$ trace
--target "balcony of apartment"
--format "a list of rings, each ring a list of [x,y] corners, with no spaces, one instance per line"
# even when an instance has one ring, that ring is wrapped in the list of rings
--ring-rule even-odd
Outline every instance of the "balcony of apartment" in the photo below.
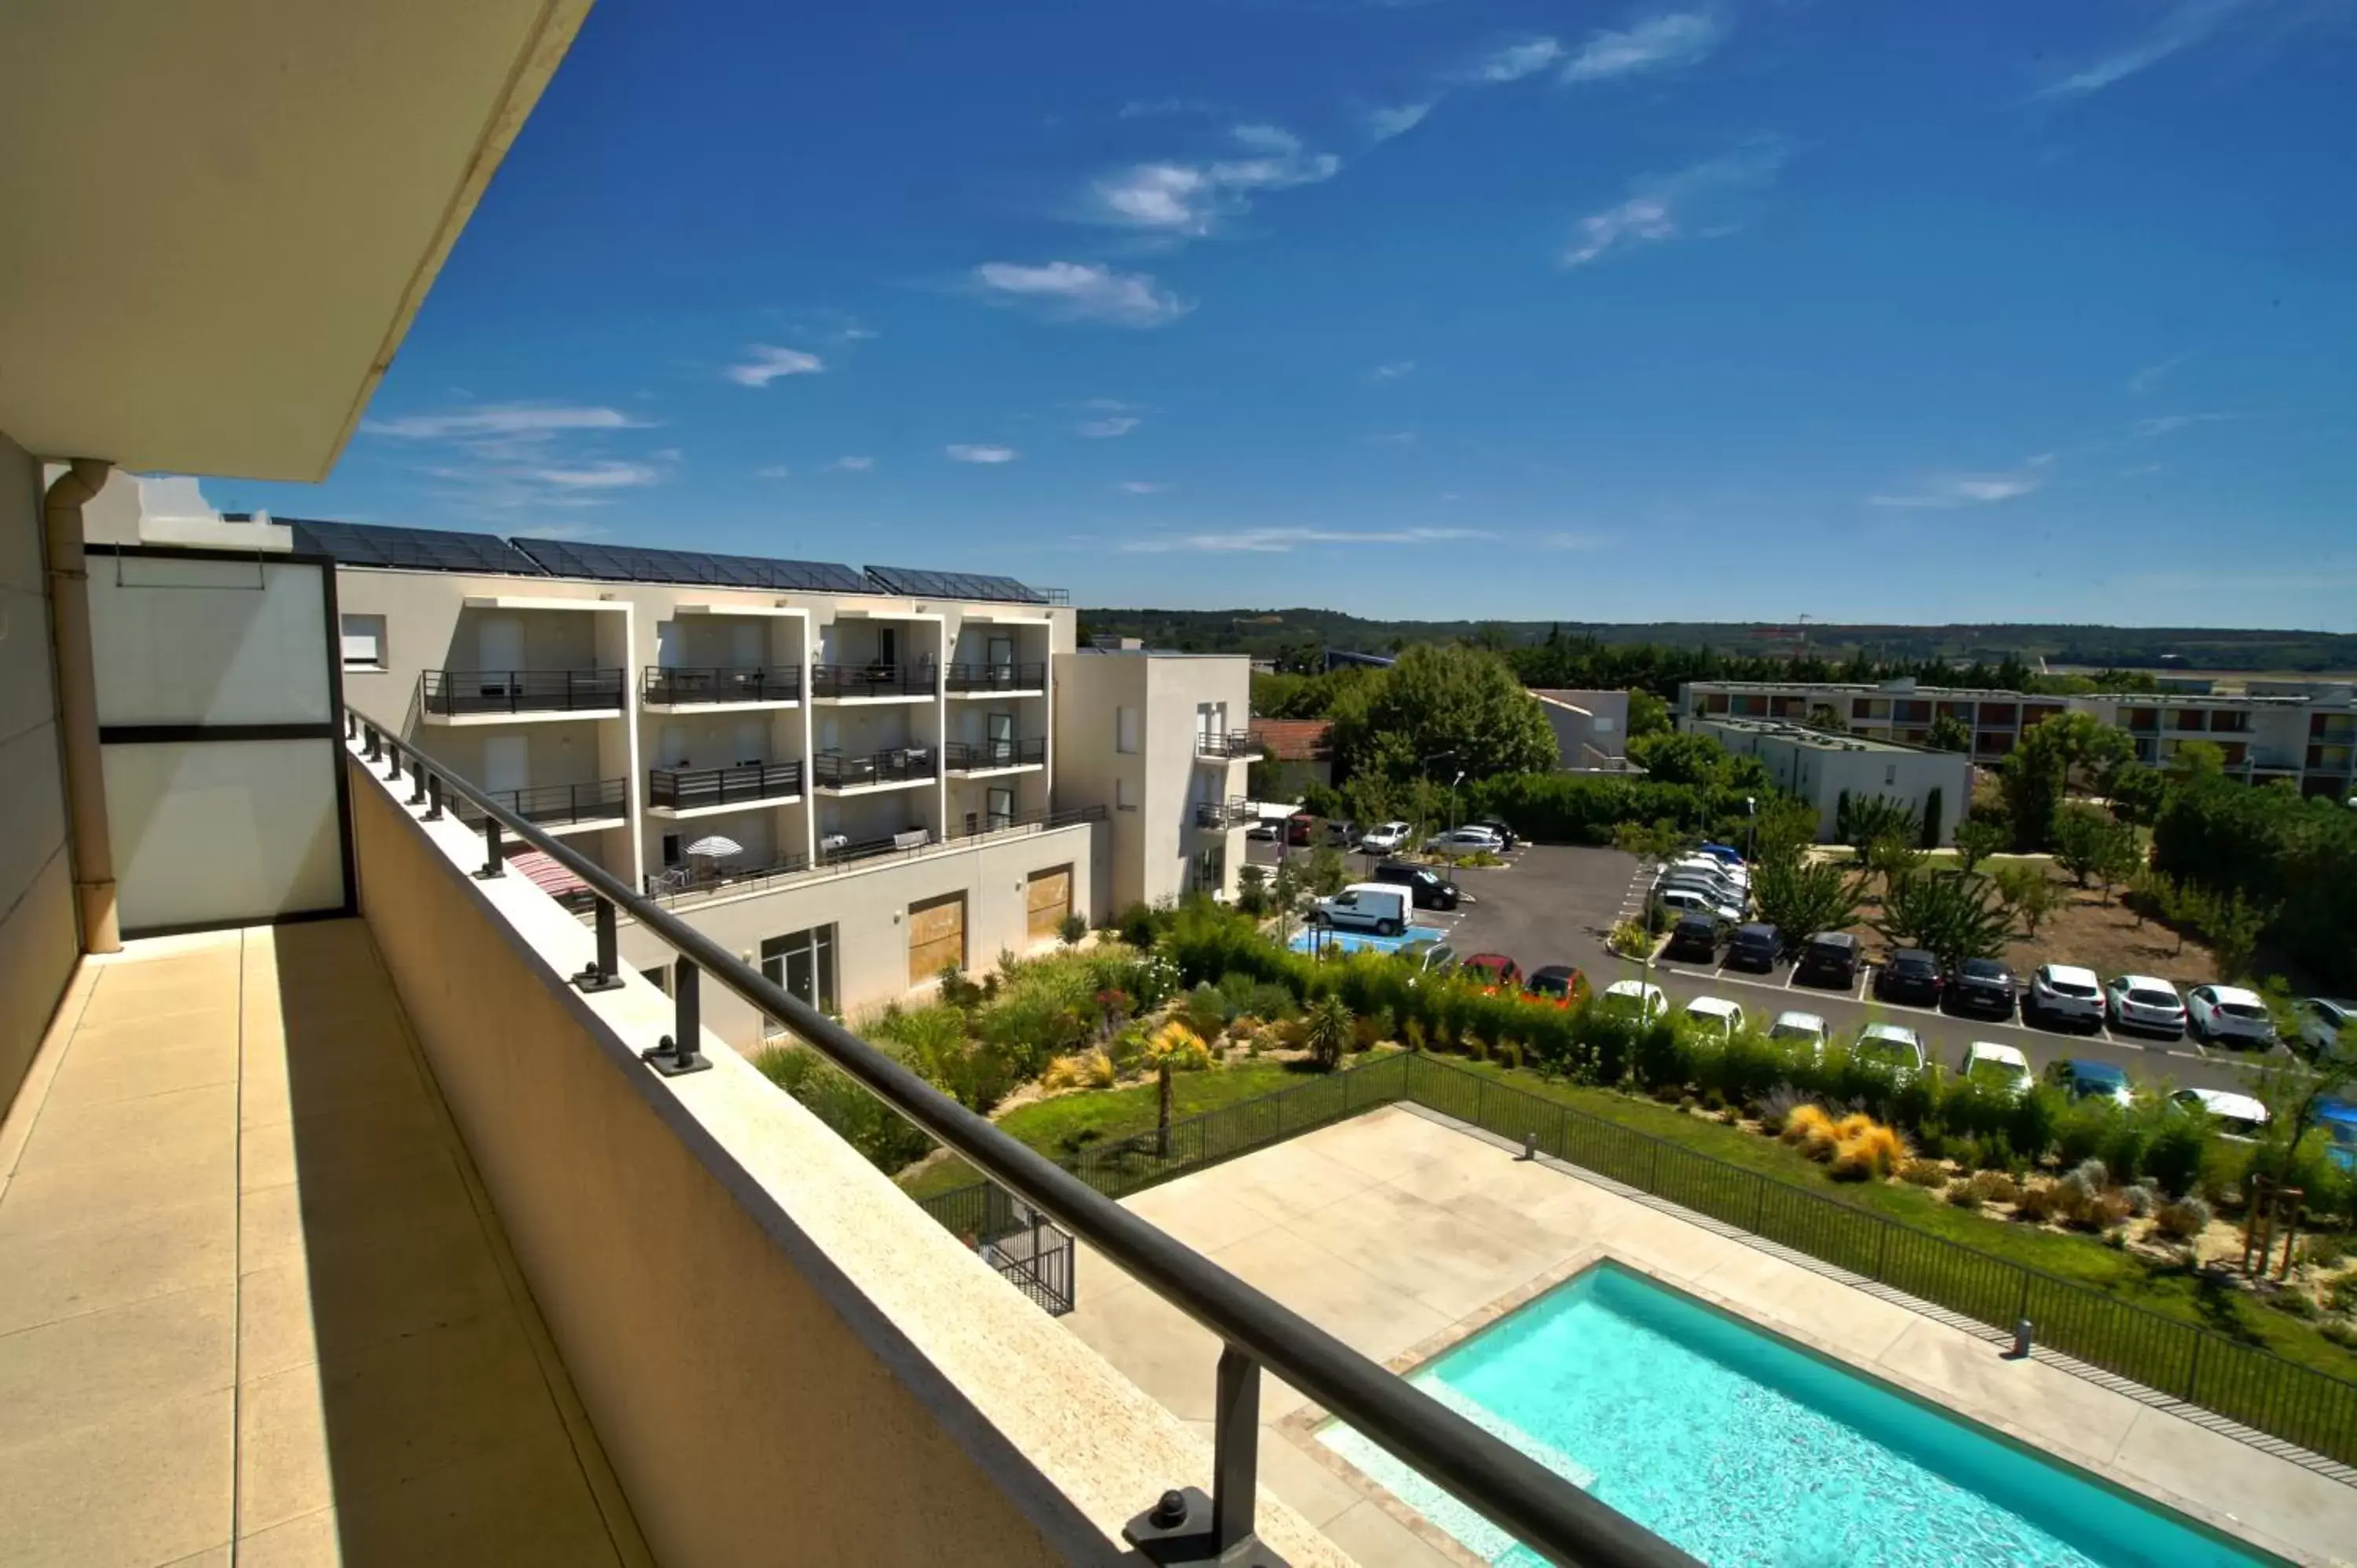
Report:
[[[950,741],[942,747],[942,771],[965,778],[1036,771],[1045,768],[1046,743],[1044,737],[995,739],[978,742]]]
[[[929,702],[934,699],[942,685],[938,668],[929,664],[904,665],[887,662],[823,663],[813,666],[810,689],[813,701],[823,704]]]
[[[2123,711],[2119,719],[2119,726],[2136,736],[2157,736],[2160,728],[2159,711],[2152,708],[2133,708]]]
[[[730,767],[703,769],[657,768],[650,770],[646,808],[650,815],[680,820],[760,807],[792,805],[802,800],[803,770],[800,761],[744,763]]]
[[[940,761],[936,748],[920,745],[889,747],[867,753],[847,755],[833,751],[823,752],[813,759],[811,773],[812,785],[819,794],[834,796],[910,788],[931,782],[939,776]]]
[[[624,672],[619,669],[514,671],[427,670],[421,672],[417,700],[420,715],[426,724],[462,725],[622,717],[626,700]]]
[[[2357,754],[2357,749],[2347,744],[2311,744],[2306,748],[2305,767],[2309,771],[2345,772],[2349,770],[2352,756]]]
[[[1264,744],[1253,737],[1248,730],[1198,730],[1194,742],[1194,754],[1197,760],[1203,763],[1223,765],[1232,761],[1257,759],[1265,755]]]
[[[642,674],[641,703],[649,710],[758,710],[792,708],[802,701],[802,673],[798,665],[737,667],[647,667]]]
[[[489,792],[490,799],[505,809],[556,835],[603,831],[629,826],[628,780],[615,779],[576,783],[533,786]],[[485,815],[480,807],[465,799],[451,801],[452,811],[468,826],[479,826]]]
[[[952,699],[989,695],[1040,696],[1047,689],[1047,664],[1038,661],[1027,662],[1006,661],[1003,662],[952,663],[942,672],[942,688]]]
[[[1198,800],[1192,806],[1191,825],[1198,830],[1209,832],[1224,833],[1235,828],[1246,826],[1255,820],[1257,814],[1244,797],[1238,796],[1223,800]]]

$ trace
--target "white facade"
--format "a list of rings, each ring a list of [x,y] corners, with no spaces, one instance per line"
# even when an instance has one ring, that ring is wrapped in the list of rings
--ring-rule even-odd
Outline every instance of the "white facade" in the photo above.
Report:
[[[1559,769],[1569,771],[1619,771],[1625,768],[1629,699],[1626,690],[1532,689],[1530,694],[1536,699],[1556,739]]]
[[[1954,827],[1971,802],[1972,766],[1963,754],[1823,733],[1787,724],[1740,719],[1689,720],[1687,729],[1717,740],[1731,753],[1758,757],[1781,789],[1808,803],[1818,812],[1820,842],[1835,839],[1841,800],[1879,796],[1900,802],[1924,821],[1936,816],[1935,843],[1952,843]]]

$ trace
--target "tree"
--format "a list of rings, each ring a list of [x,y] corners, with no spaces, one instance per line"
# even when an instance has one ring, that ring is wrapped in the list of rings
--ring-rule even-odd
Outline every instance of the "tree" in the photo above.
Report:
[[[1350,881],[1348,868],[1340,853],[1330,845],[1320,845],[1312,851],[1303,875],[1307,889],[1316,897],[1329,897],[1340,892]]]
[[[1968,753],[1972,746],[1972,731],[1962,719],[1952,714],[1942,714],[1935,718],[1930,726],[1925,738],[1926,744],[1938,750],[1958,753]]]
[[[1924,860],[1923,853],[1910,840],[1893,836],[1878,838],[1864,847],[1862,859],[1867,873],[1881,878],[1887,889],[1899,879],[1911,874],[1921,867]]]
[[[2123,821],[2148,826],[2157,820],[2169,787],[2169,779],[2159,771],[2139,762],[2128,762],[2115,769],[2106,782],[2106,791],[2114,814]]]
[[[1349,1007],[1339,996],[1330,994],[1312,1004],[1304,1019],[1304,1041],[1312,1060],[1319,1069],[1329,1070],[1339,1066],[1353,1039],[1354,1018]]]
[[[1752,891],[1758,918],[1778,929],[1781,941],[1788,950],[1796,948],[1813,932],[1844,929],[1857,922],[1864,879],[1848,877],[1839,866],[1827,863],[1806,864],[1798,854],[1765,862],[1758,866]]]
[[[1894,839],[1911,846],[1921,838],[1921,823],[1915,811],[1900,800],[1882,795],[1853,796],[1844,791],[1837,804],[1835,832],[1838,839],[1862,853],[1878,841]]]
[[[1663,783],[1711,786],[1727,780],[1730,756],[1717,741],[1705,735],[1663,731],[1632,743],[1629,748],[1631,758],[1645,768],[1653,780]]]
[[[2344,1048],[2319,1053],[2308,1072],[2297,1074],[2279,1070],[2255,1072],[2248,1087],[2269,1108],[2268,1141],[2254,1157],[2253,1166],[2267,1165],[2271,1181],[2280,1188],[2289,1176],[2300,1144],[2314,1126],[2325,1103],[2347,1097],[2352,1085],[2357,1085],[2357,1054]]]
[[[1934,786],[1926,791],[1921,819],[1920,846],[1927,851],[1939,847],[1944,803],[1941,787]]]
[[[2001,819],[1973,813],[1958,823],[1953,840],[1960,868],[1966,873],[1972,873],[1983,860],[2005,847],[2011,841],[2012,829]]]
[[[1248,864],[1239,869],[1237,907],[1244,913],[1256,918],[1268,913],[1271,902],[1267,869],[1258,864]]]
[[[1667,820],[1650,823],[1624,822],[1614,831],[1614,847],[1644,859],[1665,862],[1696,843],[1695,836]]]
[[[1627,732],[1630,739],[1669,731],[1672,727],[1667,703],[1661,697],[1640,687],[1629,691]]]
[[[2018,847],[2031,852],[2047,846],[2054,815],[2074,778],[2088,780],[2134,757],[2134,744],[2127,733],[2102,724],[2089,714],[2072,712],[2052,716],[2029,728],[2001,766],[2001,778]]]
[[[2179,742],[2169,761],[2166,775],[2169,783],[2182,785],[2200,779],[2224,777],[2225,755],[2223,748],[2217,743],[2201,740],[2188,740]]]
[[[2134,829],[2115,821],[2101,808],[2083,804],[2067,804],[2054,812],[2049,839],[2056,865],[2072,875],[2076,885],[2084,888],[2093,875],[2126,865],[2135,854]]]
[[[2013,935],[2014,926],[1999,889],[1986,879],[1958,873],[1916,871],[1895,879],[1886,890],[1882,913],[1873,923],[1873,929],[1895,946],[1916,947],[1931,951],[1946,965],[1969,958],[1996,956]]]
[[[2042,865],[2029,863],[2001,867],[1993,877],[2002,901],[2028,937],[2035,939],[2044,918],[2051,912],[2059,901],[2059,894]]]
[[[2274,908],[2255,903],[2239,890],[2223,898],[2212,898],[2202,922],[2221,978],[2230,982],[2249,978],[2259,939],[2276,913]]]
[[[1808,727],[1830,733],[1847,733],[1849,727],[1834,706],[1823,703],[1810,705],[1805,722]]]
[[[1395,664],[1338,689],[1329,706],[1337,769],[1344,777],[1378,772],[1401,782],[1445,766],[1448,777],[1460,770],[1471,779],[1553,769],[1558,758],[1555,736],[1538,702],[1529,694],[1508,663],[1496,653],[1467,647],[1422,644],[1407,648]]]
[[[1752,858],[1762,862],[1789,857],[1796,861],[1814,841],[1819,828],[1818,811],[1808,803],[1781,795],[1761,802],[1749,824],[1752,844]]]

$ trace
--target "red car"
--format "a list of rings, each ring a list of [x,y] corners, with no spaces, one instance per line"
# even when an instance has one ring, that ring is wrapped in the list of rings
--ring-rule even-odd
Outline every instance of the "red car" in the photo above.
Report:
[[[1485,986],[1499,987],[1515,985],[1522,980],[1522,970],[1512,959],[1498,953],[1483,952],[1474,954],[1462,961],[1460,967]]]
[[[1544,966],[1530,974],[1525,983],[1525,990],[1534,997],[1555,1000],[1563,1004],[1569,1005],[1584,1000],[1589,993],[1588,981],[1576,966],[1555,964]]]
[[[1291,816],[1286,822],[1286,841],[1288,844],[1306,846],[1312,843],[1312,832],[1318,819],[1310,813],[1303,812]]]

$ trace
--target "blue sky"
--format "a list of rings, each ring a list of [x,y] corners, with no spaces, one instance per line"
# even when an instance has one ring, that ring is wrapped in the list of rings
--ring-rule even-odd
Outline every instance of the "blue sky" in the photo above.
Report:
[[[1894,621],[2032,619],[2357,628],[2357,0],[2112,0],[1953,5],[1799,0],[1657,5],[1232,0],[1223,4],[777,6],[602,0],[462,238],[333,479],[320,487],[209,482],[215,503],[305,515],[1017,575],[1091,604],[1323,606],[1387,616]]]

